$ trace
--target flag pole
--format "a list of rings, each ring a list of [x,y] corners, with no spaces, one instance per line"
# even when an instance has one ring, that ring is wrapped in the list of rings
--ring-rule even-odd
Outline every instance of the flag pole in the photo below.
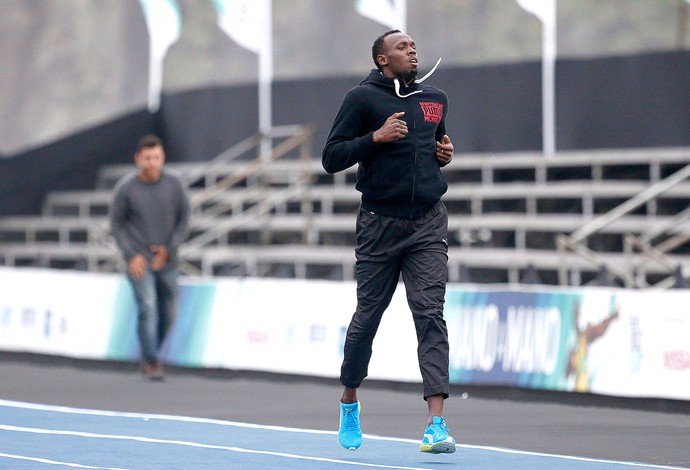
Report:
[[[262,30],[259,58],[259,81],[258,85],[259,105],[259,130],[261,135],[260,148],[260,154],[265,158],[269,157],[272,147],[272,139],[270,135],[272,124],[272,87],[273,65],[272,26],[272,0],[259,0],[265,3],[263,10],[264,14],[262,19],[261,32]]]
[[[555,108],[556,104],[555,95],[556,30],[556,0],[517,0],[517,2],[524,10],[537,16],[542,24],[542,140],[543,154],[547,157],[553,156],[556,151],[556,119]]]
[[[552,18],[548,21],[543,21],[542,34],[542,101],[543,153],[547,157],[553,157],[556,151],[555,124],[556,117],[555,114],[555,73],[556,51],[556,27],[555,0],[554,1]]]

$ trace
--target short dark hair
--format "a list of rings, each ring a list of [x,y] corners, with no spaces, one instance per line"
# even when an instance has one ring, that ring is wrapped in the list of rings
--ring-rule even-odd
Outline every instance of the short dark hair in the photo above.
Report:
[[[157,136],[153,134],[147,134],[139,139],[138,144],[136,149],[136,153],[138,153],[142,150],[146,148],[150,148],[154,147],[159,146],[163,147],[163,143],[161,139]]]
[[[401,31],[397,29],[388,31],[377,38],[374,42],[372,48],[372,57],[377,69],[382,72],[382,69],[377,60],[377,56],[383,53],[383,47],[385,38],[390,35],[397,33],[401,33]]]

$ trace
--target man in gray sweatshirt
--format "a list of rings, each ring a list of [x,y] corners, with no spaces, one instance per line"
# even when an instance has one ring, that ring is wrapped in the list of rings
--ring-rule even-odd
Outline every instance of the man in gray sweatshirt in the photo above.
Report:
[[[178,177],[164,170],[165,154],[162,141],[155,135],[147,135],[140,139],[134,158],[138,171],[122,178],[115,187],[110,213],[111,232],[127,264],[127,276],[132,286],[138,308],[137,331],[141,349],[142,371],[150,380],[164,380],[164,371],[159,357],[161,345],[176,316],[178,287],[177,250],[187,235],[190,211],[189,202],[184,185]]]

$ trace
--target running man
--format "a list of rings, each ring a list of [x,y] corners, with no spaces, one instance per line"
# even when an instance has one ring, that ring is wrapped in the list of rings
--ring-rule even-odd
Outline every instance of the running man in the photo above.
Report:
[[[344,389],[341,399],[339,441],[347,450],[361,447],[360,406],[357,390],[367,375],[373,341],[383,314],[389,305],[401,274],[403,279],[418,338],[418,360],[423,382],[423,396],[428,406],[428,419],[419,451],[435,453],[451,453],[455,451],[455,440],[449,436],[443,415],[444,400],[449,397],[449,350],[447,329],[443,315],[447,277],[447,211],[440,199],[448,188],[440,168],[451,162],[454,146],[446,133],[447,95],[439,89],[420,84],[426,77],[416,80],[418,69],[416,45],[410,36],[394,29],[376,39],[372,48],[372,57],[376,66],[361,83],[346,94],[332,126],[322,156],[323,168],[331,174],[358,164],[356,189],[362,193],[356,228],[356,257],[357,307],[347,331],[340,379]]]

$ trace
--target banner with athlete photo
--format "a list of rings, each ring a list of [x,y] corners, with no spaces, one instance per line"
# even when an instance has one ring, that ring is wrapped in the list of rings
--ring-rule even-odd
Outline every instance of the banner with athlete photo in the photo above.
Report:
[[[685,307],[690,300],[689,291],[640,291],[593,288],[569,291],[548,290],[529,292],[482,290],[448,289],[446,312],[451,347],[450,362],[451,382],[456,384],[499,385],[562,391],[583,392],[620,396],[690,399],[690,316]]]
[[[579,293],[559,293],[452,289],[448,290],[445,313],[451,346],[450,359],[450,374],[452,383],[499,385],[557,390],[566,390],[568,379],[571,374],[570,356],[576,343],[575,316],[583,295]]]
[[[591,340],[588,346],[587,365],[589,392],[609,395],[639,397],[659,397],[686,400],[690,400],[690,313],[687,307],[690,301],[688,290],[646,291],[616,290],[614,319],[604,328],[595,320],[583,322]]]

